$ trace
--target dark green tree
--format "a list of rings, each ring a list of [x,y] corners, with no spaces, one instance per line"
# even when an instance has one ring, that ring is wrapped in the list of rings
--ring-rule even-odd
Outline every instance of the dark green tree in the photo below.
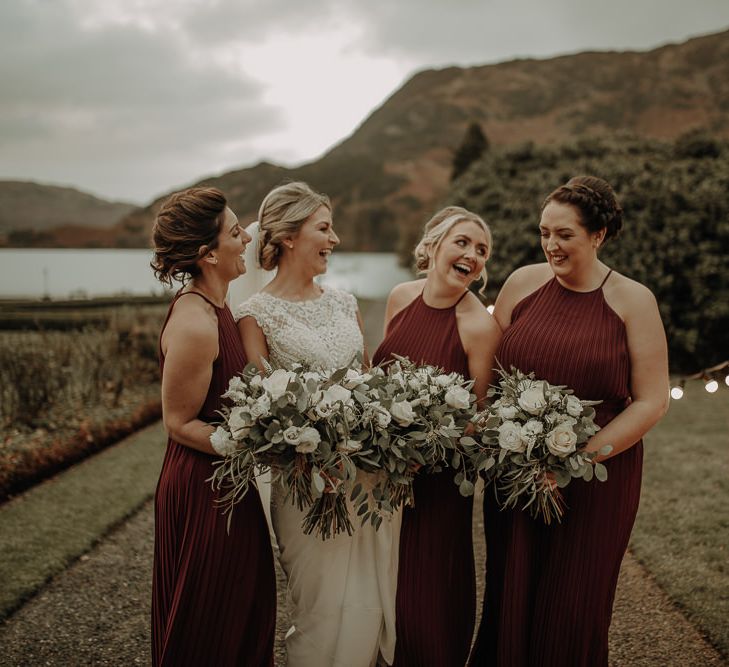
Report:
[[[461,143],[454,155],[453,160],[453,167],[451,177],[451,181],[453,181],[463,174],[474,161],[478,160],[489,147],[489,143],[487,138],[483,132],[479,123],[475,122],[471,122],[468,127]]]

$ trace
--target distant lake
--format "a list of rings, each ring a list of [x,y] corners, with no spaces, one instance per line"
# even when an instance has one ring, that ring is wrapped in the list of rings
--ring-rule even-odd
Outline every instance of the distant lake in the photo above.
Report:
[[[151,251],[136,249],[0,249],[0,298],[20,297],[25,298],[40,298],[47,296],[55,299],[78,298],[126,294],[137,295],[161,295],[166,290],[154,277],[150,267]],[[398,265],[397,255],[389,253],[335,253],[330,257],[328,273],[320,279],[322,283],[343,289],[363,298],[384,298],[396,283],[413,278],[411,273]]]

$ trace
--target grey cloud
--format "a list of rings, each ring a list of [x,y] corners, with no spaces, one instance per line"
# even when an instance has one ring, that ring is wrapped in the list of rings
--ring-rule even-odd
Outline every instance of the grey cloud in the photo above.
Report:
[[[130,26],[113,25],[91,30],[82,28],[64,3],[21,1],[0,8],[0,39],[13,58],[0,59],[0,148],[0,175],[70,182],[89,183],[101,193],[117,168],[125,185],[111,183],[110,191],[126,190],[128,196],[143,199],[159,193],[151,183],[176,183],[199,178],[218,166],[220,147],[234,141],[241,144],[281,127],[282,121],[277,110],[266,106],[262,100],[262,84],[200,58],[181,34],[155,34]],[[251,160],[251,156],[241,155],[232,167]]]

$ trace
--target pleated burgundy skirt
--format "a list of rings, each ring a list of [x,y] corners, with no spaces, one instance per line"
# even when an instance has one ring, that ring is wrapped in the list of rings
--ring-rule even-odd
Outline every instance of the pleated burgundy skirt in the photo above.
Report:
[[[235,508],[229,534],[226,527],[227,518],[216,504],[218,496],[206,480],[212,475],[214,457],[180,444],[169,439],[155,498],[155,540],[152,606],[152,665],[169,667],[210,665],[223,666],[244,665],[254,667],[272,665],[276,610],[275,572],[268,527],[257,490],[253,487]],[[199,418],[214,422],[229,378],[245,367],[245,358],[234,320],[227,307],[217,308],[219,335],[219,356],[214,365],[210,388]]]
[[[470,662],[474,667],[483,665],[505,667],[606,667],[608,663],[608,634],[621,560],[626,550],[639,503],[643,451],[641,442],[604,463],[608,470],[608,482],[573,480],[563,492],[568,507],[562,521],[549,526],[519,510],[499,511],[492,488],[487,488],[483,506],[487,549],[486,590],[482,620]],[[534,371],[537,378],[571,387],[579,398],[604,401],[596,407],[598,424],[603,427],[629,405],[630,362],[624,323],[605,301],[601,287],[585,294],[566,290],[555,278],[517,304],[497,355],[504,368],[514,366],[525,372]]]
[[[453,480],[453,470],[447,469],[440,473],[417,475],[414,482],[415,507],[404,509],[401,529],[396,607],[396,644],[394,666],[399,667],[439,667],[464,665],[468,656],[475,623],[476,588],[472,535],[472,497],[462,497]],[[438,366],[449,372],[455,371],[468,378],[467,358],[458,334],[455,311],[457,305],[444,309],[431,308],[419,296],[391,320],[386,336],[372,358],[375,364],[388,360],[395,354],[409,357],[412,362]]]

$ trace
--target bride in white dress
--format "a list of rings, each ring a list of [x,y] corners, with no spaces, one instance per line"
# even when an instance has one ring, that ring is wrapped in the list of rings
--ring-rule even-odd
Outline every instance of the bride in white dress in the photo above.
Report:
[[[271,520],[280,552],[280,561],[288,579],[288,591],[292,609],[292,625],[285,639],[290,667],[369,667],[383,661],[392,664],[395,642],[395,606],[400,519],[399,513],[376,530],[369,524],[361,528],[356,520],[352,537],[345,533],[325,541],[302,532],[303,514],[285,496],[278,484],[271,491]],[[288,183],[272,190],[264,199],[259,212],[260,230],[251,229],[258,246],[256,259],[264,271],[277,271],[268,284],[264,280],[274,274],[253,273],[254,287],[266,286],[234,309],[248,359],[261,367],[263,357],[275,367],[289,368],[299,362],[325,370],[349,365],[358,354],[367,361],[356,299],[350,294],[314,283],[314,277],[325,272],[329,256],[339,240],[333,229],[330,199],[313,191],[304,183]],[[358,480],[366,484],[372,477],[359,471]],[[231,302],[241,290],[233,283]]]

